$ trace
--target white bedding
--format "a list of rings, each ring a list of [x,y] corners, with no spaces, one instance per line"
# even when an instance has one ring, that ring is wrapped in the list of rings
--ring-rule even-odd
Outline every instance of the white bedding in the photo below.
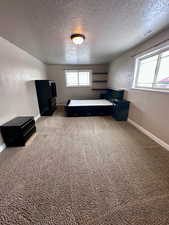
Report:
[[[69,104],[69,106],[111,106],[112,104],[111,102],[105,99],[98,99],[94,100],[71,100]]]

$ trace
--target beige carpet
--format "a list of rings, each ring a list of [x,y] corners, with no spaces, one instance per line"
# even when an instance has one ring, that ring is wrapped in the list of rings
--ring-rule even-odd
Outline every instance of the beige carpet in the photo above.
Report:
[[[28,144],[25,148],[9,148],[0,154],[0,224],[7,225],[108,225],[165,225],[169,224],[169,153],[126,122],[119,122],[113,121],[111,117],[101,117],[67,118],[57,114],[52,117],[47,117],[40,120],[37,125],[38,129],[38,133]]]

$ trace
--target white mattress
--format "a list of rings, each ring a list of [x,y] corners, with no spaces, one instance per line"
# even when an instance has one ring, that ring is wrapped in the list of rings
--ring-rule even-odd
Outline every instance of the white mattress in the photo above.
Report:
[[[105,99],[99,99],[95,100],[71,100],[69,104],[69,106],[111,106],[112,104],[111,102]]]

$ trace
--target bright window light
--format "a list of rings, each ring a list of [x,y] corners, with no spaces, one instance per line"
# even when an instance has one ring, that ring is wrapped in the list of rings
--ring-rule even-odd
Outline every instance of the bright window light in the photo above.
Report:
[[[73,87],[86,86],[90,86],[90,83],[91,71],[83,71],[77,70],[79,71],[71,70],[67,70],[65,71],[66,85],[68,87]]]
[[[136,69],[135,77],[133,85],[134,88],[139,88],[158,89],[168,89],[169,91],[169,50],[165,50],[163,51],[159,51],[159,52],[154,54],[154,55],[143,57],[137,58],[136,62],[136,66],[137,70]]]

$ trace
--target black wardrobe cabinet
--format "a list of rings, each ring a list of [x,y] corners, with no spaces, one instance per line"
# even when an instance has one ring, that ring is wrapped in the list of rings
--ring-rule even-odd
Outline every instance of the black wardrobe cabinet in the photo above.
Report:
[[[56,109],[56,99],[57,95],[56,86],[55,82],[51,80],[36,80],[35,83],[37,94],[39,107],[40,113],[43,116],[51,116]]]
[[[113,103],[113,118],[118,121],[127,121],[128,117],[129,108],[130,102],[125,100],[114,100]]]

